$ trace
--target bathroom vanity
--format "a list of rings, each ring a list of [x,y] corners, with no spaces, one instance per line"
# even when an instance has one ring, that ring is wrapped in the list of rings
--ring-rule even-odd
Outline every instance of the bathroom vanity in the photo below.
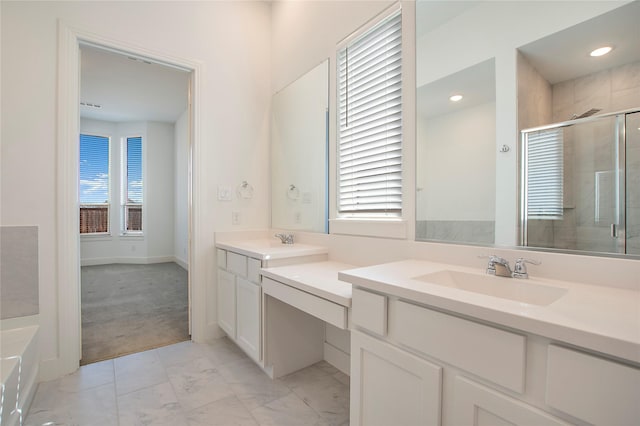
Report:
[[[265,368],[263,350],[263,293],[260,269],[264,267],[277,266],[326,260],[328,250],[322,247],[299,244],[282,244],[278,241],[262,239],[238,241],[217,242],[218,291],[217,296],[218,324],[232,340],[263,368]]]
[[[637,399],[640,394],[640,335],[638,291],[627,290],[547,280],[525,280],[488,276],[478,270],[418,260],[408,260],[341,272],[339,278],[353,284],[351,372],[351,425],[399,424],[460,425],[534,424],[538,425],[587,424],[626,425],[639,423],[640,413]]]

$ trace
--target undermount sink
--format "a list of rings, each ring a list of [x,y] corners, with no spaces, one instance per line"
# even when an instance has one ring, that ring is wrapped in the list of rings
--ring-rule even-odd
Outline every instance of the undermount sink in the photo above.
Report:
[[[278,240],[250,240],[243,243],[246,244],[245,245],[258,248],[281,248],[294,247],[296,244],[285,244]]]
[[[547,306],[560,298],[566,293],[567,289],[524,279],[509,278],[483,274],[477,274],[451,270],[443,270],[412,278],[413,279],[429,283],[462,290],[520,302],[534,305]]]

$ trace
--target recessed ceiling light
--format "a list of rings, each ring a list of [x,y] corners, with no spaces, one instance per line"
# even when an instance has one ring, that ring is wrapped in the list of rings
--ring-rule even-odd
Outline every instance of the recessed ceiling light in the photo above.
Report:
[[[612,51],[613,48],[610,46],[603,46],[605,47],[601,47],[594,50],[590,53],[590,56],[595,57],[603,56]]]
[[[453,95],[449,98],[452,102],[456,102],[460,101],[463,97],[464,96],[457,94],[459,95]]]

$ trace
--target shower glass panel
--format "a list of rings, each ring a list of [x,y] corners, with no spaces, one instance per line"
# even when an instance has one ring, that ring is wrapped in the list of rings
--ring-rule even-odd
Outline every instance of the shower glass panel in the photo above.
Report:
[[[626,211],[626,246],[628,254],[640,255],[640,112],[626,114],[626,180],[627,188]]]
[[[584,118],[522,131],[521,218],[521,237],[523,246],[618,254],[640,254],[640,112],[635,109],[627,112]]]

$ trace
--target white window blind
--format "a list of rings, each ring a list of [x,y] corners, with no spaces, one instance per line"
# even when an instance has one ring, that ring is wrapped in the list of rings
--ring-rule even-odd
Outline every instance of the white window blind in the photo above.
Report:
[[[563,214],[563,129],[551,129],[532,132],[526,135],[526,184],[527,214],[528,218],[541,219],[561,219]]]
[[[401,55],[402,51],[401,22],[401,12],[397,11],[383,20],[339,50],[338,55],[339,124],[338,141],[338,209],[341,214],[353,215],[382,214],[400,216],[402,208],[402,140]]]
[[[79,153],[80,158],[79,171],[80,233],[84,234],[109,233],[110,180],[109,176],[110,164],[109,158],[110,148],[110,137],[85,134],[80,134]]]
[[[124,232],[137,232],[142,231],[143,186],[142,153],[142,137],[127,137],[125,149],[125,163],[123,169],[125,172],[123,188],[127,189],[123,193],[123,199]]]

